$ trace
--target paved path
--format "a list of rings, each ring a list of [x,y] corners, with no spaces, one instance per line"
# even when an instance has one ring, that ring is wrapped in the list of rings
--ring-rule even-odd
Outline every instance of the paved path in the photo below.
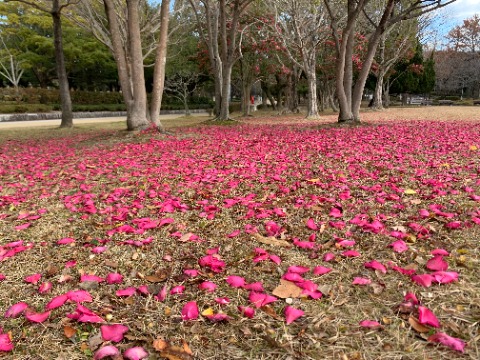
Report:
[[[0,122],[0,130],[2,129],[23,128],[27,127],[29,128],[33,127],[48,126],[59,126],[62,120],[58,119],[53,119],[51,120],[46,120],[24,121],[4,122]],[[74,124],[102,123],[106,123],[126,121],[126,117],[104,117],[100,118],[79,118],[73,120]],[[182,114],[168,114],[164,115],[160,115],[160,120],[176,119],[185,116]],[[202,116],[206,116],[209,114],[205,112],[206,113],[193,113],[192,116],[197,117]]]

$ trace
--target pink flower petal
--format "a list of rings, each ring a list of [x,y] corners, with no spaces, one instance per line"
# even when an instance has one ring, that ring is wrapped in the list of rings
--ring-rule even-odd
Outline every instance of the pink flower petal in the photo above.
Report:
[[[371,280],[367,278],[355,277],[352,283],[352,285],[368,285],[372,283],[372,281]]]
[[[258,308],[259,308],[273,302],[277,300],[277,298],[273,296],[261,293],[253,292],[252,290],[249,295],[249,300]]]
[[[314,230],[314,231],[318,230],[318,226],[317,226],[312,218],[309,218],[306,223],[307,228],[311,229],[309,230]]]
[[[67,294],[63,294],[55,297],[51,299],[49,303],[48,302],[45,308],[47,310],[52,310],[62,306],[69,300],[69,296]]]
[[[184,274],[187,276],[191,277],[195,277],[199,275],[199,271],[194,269],[186,269],[188,270],[184,270]]]
[[[231,287],[235,288],[239,288],[244,287],[245,283],[245,279],[242,277],[233,275],[227,277],[226,281]]]
[[[129,288],[121,289],[120,289],[116,291],[116,295],[122,297],[128,297],[134,295],[137,291],[138,290],[134,287],[127,287]]]
[[[71,244],[75,242],[75,239],[71,238],[64,238],[57,241],[58,246],[59,245],[64,245]]]
[[[463,340],[456,338],[450,336],[444,333],[437,333],[435,334],[430,336],[428,339],[429,342],[435,342],[440,343],[452,349],[463,353],[465,348],[466,344]]]
[[[216,290],[217,286],[215,283],[207,281],[205,281],[198,285],[198,287],[200,290],[204,290],[208,292],[213,292]]]
[[[9,307],[6,312],[4,316],[6,317],[4,318],[15,318],[19,316],[21,314],[28,308],[28,304],[24,302],[19,302]]]
[[[436,249],[435,249],[431,251],[431,254],[435,256],[439,255],[440,256],[449,256],[449,252],[447,250],[440,248]]]
[[[131,360],[140,360],[144,359],[148,357],[148,352],[142,347],[134,347],[127,349],[123,354],[124,358]]]
[[[115,324],[111,325],[102,325],[100,328],[102,337],[104,341],[106,341],[119,342],[123,340],[124,336],[125,333],[128,332],[129,328],[128,327],[121,324]]]
[[[109,346],[105,346],[96,351],[94,355],[94,360],[100,360],[107,357],[111,357],[116,356],[120,354],[120,352],[116,347],[112,345],[107,345]]]
[[[326,253],[323,257],[323,261],[328,262],[329,262],[334,259],[335,259],[335,255],[332,253]]]
[[[5,275],[0,273],[0,281],[2,281],[6,279],[6,276]]]
[[[255,314],[255,309],[254,309],[250,307],[242,306],[238,306],[238,310],[239,310],[241,314],[249,318],[253,318]]]
[[[76,261],[72,260],[70,261],[68,261],[65,265],[66,268],[70,268],[76,266]]]
[[[290,306],[287,306],[285,309],[286,325],[290,324],[296,320],[297,319],[304,315],[304,311],[294,308]]]
[[[198,318],[199,314],[198,307],[196,301],[191,301],[186,304],[183,308],[181,313],[183,321],[193,320]]]
[[[378,328],[383,326],[379,323],[379,322],[371,320],[364,320],[359,323],[359,324],[361,327],[370,328]]]
[[[437,272],[430,273],[434,280],[441,284],[445,284],[457,281],[458,280],[459,274],[456,272],[437,271]]]
[[[2,334],[4,333],[0,334],[0,351],[5,352],[9,352],[13,350],[14,346],[12,342],[11,341],[9,334]]]
[[[332,269],[330,268],[325,267],[321,266],[316,266],[313,270],[313,274],[318,276],[326,274],[332,271]]]
[[[30,321],[36,323],[41,323],[45,321],[50,315],[51,311],[47,311],[43,313],[37,313],[33,311],[27,309],[25,312],[25,318]]]
[[[36,274],[35,274],[28,276],[24,279],[25,282],[35,284],[39,281],[42,275],[38,273]]]
[[[153,297],[158,301],[162,302],[166,299],[168,292],[168,285],[164,285],[157,295]]]
[[[100,254],[106,251],[107,249],[107,247],[105,246],[99,246],[97,247],[93,248],[92,247],[91,252],[95,254]]]
[[[415,294],[410,292],[405,295],[404,299],[406,302],[410,302],[415,305],[418,305],[419,303],[419,302]]]
[[[431,326],[436,328],[440,327],[440,324],[438,320],[431,310],[425,307],[421,306],[418,307],[419,314],[418,319],[419,317],[419,323],[422,324]]]
[[[287,270],[288,273],[304,274],[305,273],[311,270],[310,269],[310,268],[302,266],[289,266]]]
[[[448,268],[448,263],[442,258],[444,257],[440,255],[436,255],[438,256],[435,256],[431,259],[427,261],[426,268],[432,271],[446,271]]]
[[[377,270],[385,274],[387,271],[387,270],[384,265],[379,262],[375,260],[372,260],[372,261],[364,263],[365,268],[369,268],[372,269]]]
[[[420,275],[415,275],[411,276],[412,281],[413,281],[419,285],[423,286],[424,287],[430,287],[432,283],[433,278],[434,279],[432,275],[428,274],[418,274]]]
[[[356,257],[360,256],[360,253],[354,250],[347,250],[349,251],[344,251],[341,255],[345,257]]]
[[[221,298],[217,298],[215,299],[216,303],[217,303],[221,305],[226,305],[230,303],[230,299],[225,297]]]
[[[106,278],[106,282],[109,284],[119,284],[123,282],[123,277],[121,274],[117,273],[109,273]]]
[[[272,254],[267,256],[269,257],[269,259],[274,263],[277,265],[280,265],[281,261],[281,258],[279,256]]]
[[[226,321],[230,320],[230,318],[227,314],[221,313],[216,313],[218,314],[210,315],[206,315],[205,317],[211,321],[215,323],[219,322]]]
[[[171,289],[170,292],[171,295],[180,294],[182,294],[184,292],[185,288],[185,286],[181,285],[180,286],[176,286]]]
[[[389,247],[392,247],[395,252],[400,253],[407,251],[409,248],[407,244],[402,240],[397,240],[389,245]]]
[[[299,274],[297,273],[286,273],[282,276],[282,280],[283,279],[294,282],[302,282],[306,280]]]
[[[45,294],[49,292],[52,289],[53,285],[51,282],[44,282],[46,283],[42,283],[39,288],[38,291],[40,294]]]
[[[80,277],[80,282],[95,282],[99,283],[105,281],[105,279],[101,277],[95,275],[85,274]]]
[[[68,299],[73,302],[80,303],[87,302],[91,302],[94,300],[93,299],[89,292],[85,290],[73,290],[75,291],[71,291],[67,292]]]
[[[256,282],[254,283],[248,284],[244,286],[245,289],[250,291],[259,292],[264,292],[263,284],[260,282]]]

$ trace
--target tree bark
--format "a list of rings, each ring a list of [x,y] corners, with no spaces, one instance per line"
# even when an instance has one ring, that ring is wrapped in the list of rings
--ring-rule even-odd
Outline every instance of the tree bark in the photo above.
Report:
[[[153,81],[152,97],[150,111],[150,121],[161,130],[164,130],[159,118],[165,81],[165,71],[167,51],[168,32],[169,16],[170,0],[162,0],[161,11],[160,15],[161,21],[160,31],[156,53],[156,58],[154,70]]]
[[[138,10],[139,8],[139,0],[127,0],[128,25],[128,31],[129,37],[128,42],[130,50],[131,64],[131,73],[133,81],[132,87],[133,97],[132,108],[129,115],[127,118],[127,130],[141,130],[149,126],[149,122],[147,116],[147,99],[144,74],[143,59],[139,18]]]
[[[308,87],[307,98],[308,96],[307,103],[307,119],[318,119],[319,117],[317,97],[317,83],[316,74],[315,70],[307,72],[307,77]]]
[[[56,66],[57,73],[59,84],[59,88],[61,107],[62,114],[60,128],[69,128],[73,126],[73,117],[71,95],[70,97],[68,77],[66,72],[63,45],[61,18],[60,5],[59,0],[53,0],[51,15],[53,20],[54,42]]]

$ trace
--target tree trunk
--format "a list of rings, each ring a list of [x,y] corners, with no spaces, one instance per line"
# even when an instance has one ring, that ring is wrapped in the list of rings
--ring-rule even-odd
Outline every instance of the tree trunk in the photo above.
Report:
[[[63,128],[69,128],[73,126],[73,119],[72,104],[69,89],[68,77],[66,72],[63,48],[61,17],[59,0],[54,0],[52,4],[52,11],[51,13],[53,21],[55,55],[56,67],[59,84],[59,89],[62,115],[60,127]]]
[[[145,129],[149,124],[147,117],[147,98],[145,84],[142,47],[141,44],[140,24],[138,11],[139,7],[139,0],[127,0],[128,25],[128,30],[129,36],[128,43],[130,50],[132,75],[132,79],[134,79],[132,86],[133,94],[132,109],[127,120],[127,126],[128,130],[138,130]]]
[[[384,75],[385,75],[383,67],[380,67],[378,70],[377,80],[375,90],[373,101],[373,108],[379,110],[383,110],[383,97],[384,79]]]
[[[245,80],[242,84],[242,103],[243,117],[247,117],[251,115],[251,107],[254,105],[251,105],[251,83],[246,81]]]
[[[163,131],[163,127],[160,121],[159,117],[161,106],[165,80],[165,71],[167,51],[168,32],[169,14],[170,0],[162,0],[161,10],[160,14],[161,20],[160,32],[158,42],[156,53],[156,58],[154,70],[153,81],[152,97],[150,111],[150,119],[155,126]]]
[[[220,109],[220,113],[217,120],[230,120],[229,107],[231,88],[231,81],[232,65],[228,64],[224,64],[223,69],[222,89],[222,93]]]
[[[307,98],[308,96],[307,103],[307,114],[306,119],[318,119],[319,117],[317,98],[317,82],[315,70],[314,66],[313,69],[308,69],[307,77],[308,87]]]

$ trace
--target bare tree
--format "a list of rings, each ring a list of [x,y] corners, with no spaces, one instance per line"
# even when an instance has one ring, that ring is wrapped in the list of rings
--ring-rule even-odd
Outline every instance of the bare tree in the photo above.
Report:
[[[240,19],[250,5],[255,0],[188,0],[196,18],[197,28],[202,40],[207,47],[211,70],[213,74],[215,83],[215,115],[218,120],[228,120],[230,116],[229,111],[229,107],[231,87],[231,78],[233,65],[238,60],[239,56],[238,48],[242,31],[240,27]]]
[[[164,131],[159,116],[162,96],[164,87],[165,69],[167,48],[170,0],[163,0],[160,6],[151,8],[146,0],[82,0],[78,11],[87,22],[77,21],[83,26],[91,29],[94,35],[112,50],[116,62],[120,84],[127,109],[127,130],[139,130],[154,124],[160,131]],[[147,96],[144,72],[144,63],[146,58],[154,53],[155,58],[154,79],[152,101],[149,108]]]
[[[65,128],[73,127],[73,117],[71,97],[70,95],[68,78],[65,65],[65,61],[63,48],[62,29],[62,25],[61,21],[62,11],[69,6],[77,4],[80,0],[35,0],[5,0],[5,2],[11,2],[16,1],[31,6],[40,11],[48,13],[52,16],[53,24],[54,45],[55,53],[56,68],[59,85],[61,108],[62,112],[61,123],[60,127]],[[50,7],[46,6],[50,3]]]
[[[324,0],[330,19],[332,33],[335,43],[337,56],[336,63],[336,87],[340,110],[338,122],[360,122],[360,117],[359,113],[365,84],[373,62],[376,51],[382,35],[385,31],[398,22],[417,17],[421,15],[443,7],[457,0],[416,0],[412,1],[402,0],[385,0],[382,6],[375,8],[373,13],[367,11],[367,5],[371,0],[347,0],[343,1],[333,0]],[[372,30],[367,37],[367,47],[361,69],[354,83],[353,72],[353,62],[352,57],[355,44],[355,35],[359,21],[362,16],[369,22]]]
[[[316,72],[318,47],[329,35],[327,31],[328,27],[325,17],[325,7],[319,2],[313,2],[309,0],[270,0],[275,12],[275,22],[272,27],[283,45],[291,61],[297,66],[301,68],[306,76],[308,85],[307,118],[319,118],[317,98],[317,79]]]
[[[5,43],[3,38],[0,34],[0,39],[3,48],[2,52],[6,55],[0,57],[0,75],[7,79],[13,86],[15,90],[15,93],[18,99],[20,94],[19,91],[19,83],[24,72],[23,64],[23,60],[18,60],[15,56],[10,50]]]

